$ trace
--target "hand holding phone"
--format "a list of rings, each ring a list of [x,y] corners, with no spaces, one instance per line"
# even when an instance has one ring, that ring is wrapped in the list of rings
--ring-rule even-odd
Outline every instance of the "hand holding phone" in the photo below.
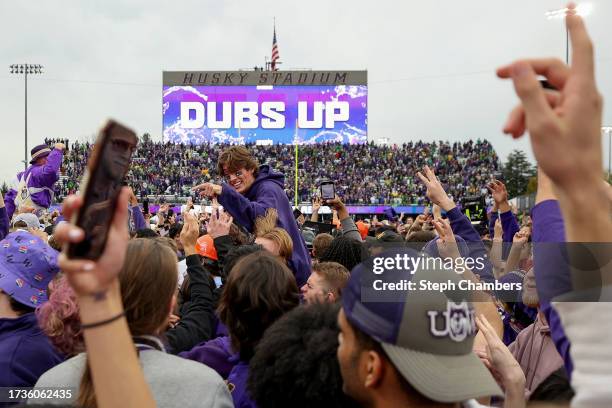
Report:
[[[109,120],[101,130],[97,139],[80,187],[84,203],[72,217],[72,223],[84,231],[85,237],[81,242],[68,244],[67,253],[69,258],[96,260],[101,256],[106,245],[108,232],[113,218],[124,178],[128,171],[130,166],[132,154],[136,147],[138,139],[135,133],[129,129],[113,121]]]
[[[321,198],[324,200],[329,200],[334,199],[336,195],[335,190],[335,186],[333,181],[324,181],[320,183]]]

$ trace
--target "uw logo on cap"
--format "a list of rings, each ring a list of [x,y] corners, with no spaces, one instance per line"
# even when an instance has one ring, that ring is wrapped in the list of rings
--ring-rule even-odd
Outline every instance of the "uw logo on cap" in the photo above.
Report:
[[[447,304],[447,310],[443,312],[435,311],[428,311],[427,313],[430,319],[430,332],[435,338],[448,337],[453,341],[458,342],[462,342],[468,337],[476,333],[475,315],[473,309],[469,307],[468,303],[465,301],[458,303],[448,301]],[[437,323],[438,317],[441,313],[444,323],[443,327],[439,329]]]

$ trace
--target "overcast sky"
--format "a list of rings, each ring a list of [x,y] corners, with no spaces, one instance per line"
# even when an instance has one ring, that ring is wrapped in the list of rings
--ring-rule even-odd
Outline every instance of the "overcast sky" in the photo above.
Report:
[[[501,128],[516,99],[511,84],[495,78],[495,67],[523,56],[565,56],[565,35],[562,20],[547,21],[543,12],[565,6],[564,1],[546,0],[394,1],[385,0],[283,1],[154,1],[150,0],[62,1],[1,1],[0,6],[2,41],[0,84],[2,91],[0,106],[2,144],[0,151],[0,180],[10,180],[22,166],[24,143],[24,89],[22,76],[9,75],[9,64],[25,62],[44,65],[45,73],[28,81],[29,149],[47,137],[89,139],[106,117],[114,117],[141,133],[149,132],[160,141],[162,70],[236,70],[261,65],[271,50],[273,16],[275,16],[282,69],[367,69],[369,78],[369,138],[389,137],[392,141],[489,139],[503,159],[515,147],[530,152],[527,139],[517,142],[502,135]],[[604,122],[612,125],[612,1],[593,1],[593,11],[586,21],[596,46],[598,86],[605,99]],[[606,163],[608,145],[605,139]]]

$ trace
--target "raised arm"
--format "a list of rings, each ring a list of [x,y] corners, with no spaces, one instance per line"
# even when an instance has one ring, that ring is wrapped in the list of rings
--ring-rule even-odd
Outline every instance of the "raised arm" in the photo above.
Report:
[[[427,196],[433,203],[438,205],[445,211],[448,218],[454,234],[462,237],[466,242],[469,248],[469,255],[473,260],[480,259],[479,267],[475,265],[473,272],[478,275],[482,281],[489,282],[493,282],[495,279],[493,275],[493,269],[486,253],[486,249],[480,238],[479,234],[472,225],[470,220],[463,214],[459,211],[454,202],[448,195],[443,188],[439,180],[431,169],[425,165],[424,174],[418,171],[417,175],[427,188]]]
[[[322,204],[322,201],[320,197],[314,197],[312,203],[312,212],[311,216],[310,221],[314,222],[318,222],[318,213]]]
[[[32,176],[38,179],[38,181],[48,186],[52,185],[58,178],[58,173],[62,163],[63,153],[65,146],[61,143],[57,143],[54,148],[51,152],[47,157],[47,163],[43,166],[36,168],[32,170]]]
[[[567,269],[556,270],[554,266],[564,262],[558,255],[551,259],[540,256],[539,243],[554,242],[548,246],[558,250],[565,234],[568,242],[607,243],[612,242],[612,224],[609,201],[603,199],[606,193],[601,179],[602,159],[601,136],[602,98],[597,89],[595,81],[593,46],[582,20],[575,12],[575,6],[570,4],[566,21],[573,52],[571,68],[558,60],[546,59],[521,60],[497,69],[498,77],[512,79],[521,103],[512,111],[503,131],[517,139],[529,130],[531,145],[541,173],[549,177],[551,184],[550,192],[544,192],[543,184],[539,185],[538,202],[532,214],[535,246],[534,260],[536,280],[541,302],[545,302],[556,294],[572,289],[572,280],[568,278]],[[561,349],[553,328],[555,315],[550,315],[549,322],[552,336],[570,374],[572,367],[568,366],[569,344],[565,343],[566,349]],[[540,84],[538,75],[542,75],[558,91],[545,93]],[[604,266],[600,271],[603,276],[610,273]],[[570,250],[570,262],[576,262]],[[558,198],[558,203],[552,199],[554,193]],[[608,261],[599,265],[609,265]]]
[[[184,225],[180,235],[180,239],[185,251],[186,256],[187,272],[190,278],[191,301],[176,326],[166,331],[166,335],[172,352],[176,354],[180,352],[189,350],[196,345],[209,339],[212,334],[212,323],[214,315],[213,308],[213,299],[210,275],[203,266],[195,248],[199,233],[199,225],[197,219],[188,212],[183,213]]]
[[[269,188],[261,188],[261,192],[255,201],[251,201],[235,190],[234,188],[227,184],[218,185],[210,183],[205,183],[199,186],[193,188],[196,190],[200,190],[201,194],[212,198],[216,196],[219,202],[224,208],[234,219],[239,224],[251,231],[253,231],[255,221],[257,217],[264,216],[268,208],[278,208],[277,196],[273,190],[274,187]]]
[[[346,207],[340,198],[336,195],[334,199],[326,201],[326,204],[330,206],[335,210],[336,210],[338,219],[341,224],[342,228],[342,234],[346,237],[357,241],[362,242],[361,236],[355,223],[350,216]]]
[[[508,194],[504,183],[498,180],[494,180],[487,186],[491,192],[495,203],[495,207],[499,208],[501,223],[502,221],[503,237],[504,242],[510,243],[513,241],[514,235],[518,232],[520,228],[517,220],[511,209],[511,207],[508,201]],[[505,259],[507,256],[510,248],[503,250],[503,258]]]
[[[87,357],[92,376],[97,405],[101,408],[108,408],[120,406],[141,407],[155,407],[156,403],[145,379],[127,323],[121,299],[118,276],[124,261],[129,237],[127,221],[128,193],[127,189],[123,189],[121,193],[109,233],[109,237],[103,255],[95,262],[84,260],[68,259],[64,252],[59,257],[59,266],[67,277],[78,298],[80,319],[83,325],[83,334],[87,351]],[[60,243],[79,242],[85,237],[83,230],[66,223],[57,226],[54,236]],[[63,212],[68,219],[82,206],[82,198],[72,195],[64,201]]]

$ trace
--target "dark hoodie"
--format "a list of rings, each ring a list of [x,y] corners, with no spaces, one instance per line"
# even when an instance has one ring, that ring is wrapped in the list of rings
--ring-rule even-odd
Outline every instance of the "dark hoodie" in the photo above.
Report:
[[[277,225],[286,230],[293,240],[293,251],[289,266],[293,271],[299,288],[306,283],[311,271],[311,264],[305,242],[300,232],[296,221],[293,215],[293,211],[284,189],[284,174],[274,171],[267,165],[262,165],[254,182],[244,195],[237,192],[231,185],[224,183],[222,187],[222,192],[218,199],[219,203],[231,214],[235,222],[246,228],[249,232],[253,232],[256,217],[264,216],[268,208],[274,208],[278,213]]]

